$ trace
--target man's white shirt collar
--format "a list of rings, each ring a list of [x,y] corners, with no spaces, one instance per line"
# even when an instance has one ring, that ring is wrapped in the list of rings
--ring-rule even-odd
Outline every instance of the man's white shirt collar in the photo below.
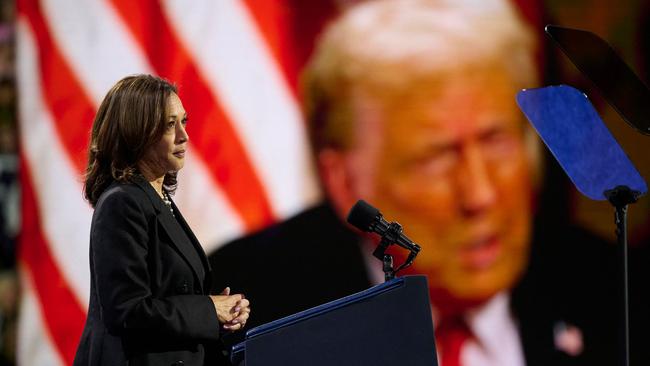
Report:
[[[495,296],[485,304],[478,308],[467,313],[465,319],[472,332],[474,338],[467,342],[461,352],[461,361],[463,366],[525,366],[525,361],[518,328],[510,309],[510,297],[508,293],[504,292]]]

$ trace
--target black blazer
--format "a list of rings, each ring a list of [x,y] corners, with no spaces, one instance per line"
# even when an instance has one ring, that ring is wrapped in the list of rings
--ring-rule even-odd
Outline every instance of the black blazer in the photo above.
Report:
[[[94,212],[91,225],[90,250],[91,291],[87,319],[73,365],[204,365],[211,361],[219,339],[219,324],[213,303],[207,295],[210,288],[210,267],[199,243],[177,208],[173,205],[174,217],[150,184],[138,176],[133,183],[114,183],[101,195]]]
[[[586,366],[613,365],[617,363],[616,324],[618,311],[612,291],[617,283],[611,267],[616,258],[611,253],[611,246],[577,229],[564,227],[537,231],[532,246],[531,262],[528,271],[511,295],[511,306],[519,328],[527,366]],[[246,325],[252,327],[363,290],[371,285],[358,235],[343,225],[329,206],[321,205],[260,232],[227,244],[209,257],[213,268],[215,291],[227,285],[242,291],[257,306]],[[580,329],[584,337],[584,351],[575,357],[557,349],[554,340],[554,328],[563,323],[574,325]],[[241,340],[243,331],[223,338],[230,344]],[[277,295],[280,290],[295,294],[290,297]]]

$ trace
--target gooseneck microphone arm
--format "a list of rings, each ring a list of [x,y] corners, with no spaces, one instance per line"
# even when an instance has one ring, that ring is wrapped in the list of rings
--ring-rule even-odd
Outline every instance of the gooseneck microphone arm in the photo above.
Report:
[[[396,273],[412,264],[415,258],[421,249],[419,245],[415,243],[403,234],[403,230],[400,224],[396,222],[387,222],[378,210],[363,200],[359,200],[352,208],[348,215],[347,222],[363,231],[375,233],[381,236],[380,243],[373,253],[374,256],[383,262],[383,269],[386,281],[393,279]],[[385,253],[388,247],[394,243],[410,252],[405,262],[400,265],[396,270],[393,270],[393,259],[391,255]]]

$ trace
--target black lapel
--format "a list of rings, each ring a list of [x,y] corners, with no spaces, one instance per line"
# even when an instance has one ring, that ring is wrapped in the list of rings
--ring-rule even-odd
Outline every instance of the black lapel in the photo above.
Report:
[[[179,253],[189,265],[193,271],[198,283],[204,286],[205,271],[203,261],[201,257],[205,257],[204,251],[197,252],[195,245],[190,241],[196,239],[187,226],[184,220],[181,221],[185,224],[185,228],[178,224],[168,208],[164,204],[150,183],[139,177],[133,180],[147,195],[154,207],[157,213],[157,220],[171,239]],[[174,205],[175,214],[181,215],[178,210]],[[186,229],[187,237],[179,230]]]
[[[188,237],[192,243],[199,254],[201,260],[208,271],[211,271],[210,265],[207,259],[207,257],[200,243],[189,226],[178,208],[172,200],[172,207],[174,211],[176,218],[181,226],[186,232]]]
[[[172,200],[172,207],[176,216],[176,219],[187,235],[199,256],[205,270],[208,274],[204,279],[209,282],[204,284],[205,288],[210,289],[211,277],[210,273],[211,269],[208,259],[200,243],[189,226],[178,208]]]

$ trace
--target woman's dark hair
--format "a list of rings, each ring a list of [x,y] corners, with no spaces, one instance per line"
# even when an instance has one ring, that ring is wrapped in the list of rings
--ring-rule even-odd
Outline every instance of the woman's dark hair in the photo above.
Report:
[[[164,79],[149,75],[136,75],[126,77],[119,81],[110,89],[100,105],[93,123],[89,150],[88,163],[85,174],[84,196],[94,208],[102,192],[114,181],[129,182],[139,173],[137,165],[150,147],[162,138],[164,132],[166,103],[171,93],[177,93],[176,87]],[[177,172],[168,172],[164,178],[163,184],[166,191],[173,193],[177,183]]]

